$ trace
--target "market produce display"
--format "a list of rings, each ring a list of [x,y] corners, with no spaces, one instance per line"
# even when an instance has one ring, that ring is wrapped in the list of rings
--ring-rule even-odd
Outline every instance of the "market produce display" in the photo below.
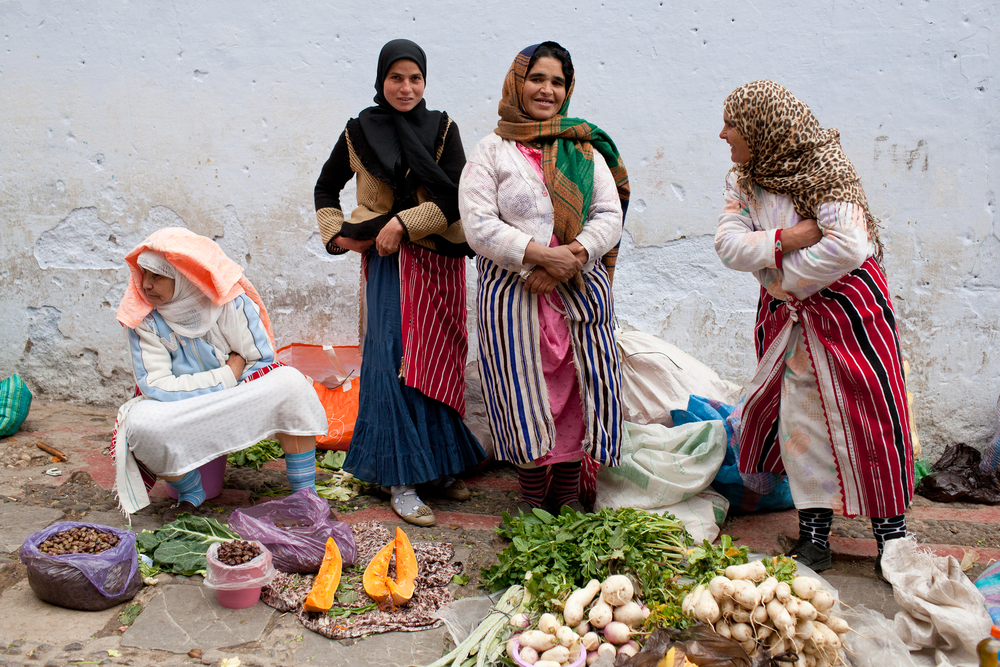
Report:
[[[303,605],[304,611],[323,613],[327,612],[333,604],[341,579],[343,564],[342,558],[336,542],[333,538],[328,538],[325,556],[319,571],[314,580],[313,585]]]
[[[148,555],[154,562],[154,566],[166,572],[188,576],[198,573],[204,574],[206,567],[206,555],[211,544],[241,539],[241,537],[216,520],[192,515],[185,515],[175,521],[153,531],[143,531],[136,536],[139,552]]]
[[[82,553],[97,554],[118,545],[120,539],[112,533],[85,526],[79,526],[55,534],[43,541],[38,547],[38,551],[51,556]]]
[[[369,563],[364,572],[363,581],[364,591],[382,608],[393,609],[398,606],[404,606],[409,602],[413,595],[418,569],[415,553],[405,533],[397,526],[395,537],[384,546]],[[394,580],[387,575],[392,556],[395,555],[396,576]]]

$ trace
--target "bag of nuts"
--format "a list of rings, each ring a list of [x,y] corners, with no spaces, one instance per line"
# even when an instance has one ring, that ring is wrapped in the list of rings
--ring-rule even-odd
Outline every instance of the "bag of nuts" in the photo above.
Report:
[[[75,522],[58,522],[29,536],[22,545],[19,555],[27,567],[29,585],[39,598],[53,604],[72,609],[90,611],[102,610],[132,599],[142,586],[135,543],[135,534],[129,530],[120,530],[104,525]]]

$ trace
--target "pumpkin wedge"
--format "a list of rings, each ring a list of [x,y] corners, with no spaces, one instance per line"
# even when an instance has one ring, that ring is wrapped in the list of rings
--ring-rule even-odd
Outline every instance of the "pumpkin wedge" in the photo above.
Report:
[[[313,586],[303,605],[305,611],[325,613],[331,608],[340,582],[342,571],[342,556],[335,541],[332,537],[327,539],[324,558],[318,573],[314,580]]]
[[[387,607],[391,609],[409,603],[414,591],[417,572],[417,563],[413,549],[405,533],[397,526],[395,538],[385,545],[372,560],[366,568],[363,578],[363,585],[366,593],[383,608]],[[396,557],[396,577],[394,581],[388,577],[388,568],[394,552]]]

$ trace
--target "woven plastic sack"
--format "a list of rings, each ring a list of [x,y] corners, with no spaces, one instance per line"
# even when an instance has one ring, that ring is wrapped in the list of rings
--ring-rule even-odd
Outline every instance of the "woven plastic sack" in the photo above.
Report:
[[[265,586],[273,581],[277,573],[273,565],[272,553],[262,544],[258,541],[251,541],[262,549],[262,553],[246,563],[234,566],[222,563],[218,558],[218,551],[222,543],[216,542],[210,546],[206,556],[207,562],[204,585],[209,588],[217,590],[240,590]]]
[[[27,416],[32,398],[32,394],[21,378],[17,374],[0,381],[0,438],[11,436],[16,432]]]
[[[317,437],[317,448],[346,451],[352,438],[359,408],[361,355],[358,346],[338,347],[297,343],[293,343],[277,350],[276,355],[280,362],[295,368],[311,379],[327,416],[328,430],[326,435]]]
[[[601,467],[598,477],[596,508],[611,507],[628,507],[656,511],[691,498],[708,487],[718,471],[726,452],[725,429],[721,421],[698,422],[669,428],[658,424],[640,425],[625,421],[620,464],[615,467]]]
[[[329,503],[318,496],[313,488],[307,487],[285,498],[234,511],[229,520],[229,527],[245,540],[258,541],[272,553],[274,567],[281,572],[294,573],[317,573],[324,557],[326,541],[331,537],[335,540],[345,565],[353,564],[356,554],[356,546],[350,526],[331,517]]]
[[[75,522],[58,522],[29,536],[20,549],[20,559],[27,567],[29,585],[39,598],[52,604],[72,609],[87,611],[99,611],[132,599],[143,585],[139,571],[135,535],[131,530],[119,530],[105,525]],[[42,553],[37,549],[46,539],[58,533],[79,527],[92,528],[115,535],[120,539],[117,546],[97,554],[68,554],[53,556]]]

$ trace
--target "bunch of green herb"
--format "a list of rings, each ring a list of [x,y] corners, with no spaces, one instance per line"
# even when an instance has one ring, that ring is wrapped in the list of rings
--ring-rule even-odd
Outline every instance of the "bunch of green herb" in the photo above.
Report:
[[[795,576],[797,571],[797,565],[794,559],[784,555],[780,555],[762,559],[768,576],[773,576],[780,582],[791,583]]]
[[[143,531],[137,535],[137,549],[152,558],[155,566],[166,572],[188,576],[198,573],[204,573],[207,566],[207,551],[212,543],[241,539],[240,536],[230,531],[227,526],[214,519],[201,517],[183,513],[180,518],[153,531]]]
[[[694,547],[687,553],[687,566],[685,574],[693,580],[695,584],[707,583],[716,576],[724,575],[726,567],[733,565],[740,565],[748,563],[748,547],[735,547],[731,536],[723,534],[719,539],[719,544],[715,547],[706,539],[701,546]]]
[[[632,508],[603,509],[593,514],[581,514],[564,507],[558,517],[538,509],[514,519],[504,512],[504,523],[498,533],[512,542],[498,557],[499,564],[482,569],[482,587],[491,591],[517,584],[523,585],[530,594],[533,609],[560,610],[564,599],[572,590],[583,586],[591,579],[602,579],[616,573],[634,575],[644,591],[657,589],[664,580],[678,573],[691,539],[680,521],[670,515],[661,516]]]
[[[341,469],[346,458],[347,452],[345,451],[328,450],[325,454],[317,463],[317,467],[329,470],[339,470]]]
[[[260,469],[262,465],[268,461],[283,457],[284,454],[277,440],[263,440],[245,449],[232,453],[227,456],[227,460],[230,465],[243,467],[244,466],[250,467],[254,469]]]
[[[327,480],[323,482],[317,481],[316,486],[317,494],[321,497],[329,500],[346,501],[358,495],[361,485],[349,472],[339,470],[332,473],[331,477]]]

